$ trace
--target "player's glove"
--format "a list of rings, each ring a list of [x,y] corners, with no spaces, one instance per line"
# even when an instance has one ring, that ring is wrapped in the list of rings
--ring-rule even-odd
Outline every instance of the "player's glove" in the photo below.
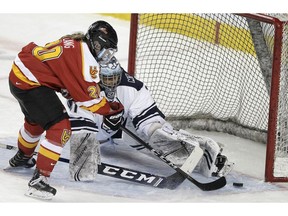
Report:
[[[119,130],[124,112],[124,108],[122,104],[118,102],[110,102],[109,104],[111,109],[110,113],[104,116],[103,117],[102,129],[103,129],[108,132],[112,130],[112,131],[116,131]]]
[[[76,113],[78,108],[78,107],[74,100],[72,99],[68,99],[67,101],[67,105],[70,110],[71,111]]]
[[[60,93],[63,94],[61,95],[67,99],[71,99],[72,98],[70,94],[67,89],[61,89]]]

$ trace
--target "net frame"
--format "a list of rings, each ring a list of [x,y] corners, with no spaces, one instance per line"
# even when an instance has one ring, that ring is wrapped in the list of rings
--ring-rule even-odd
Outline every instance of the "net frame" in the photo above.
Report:
[[[266,151],[265,181],[274,182],[288,182],[288,173],[285,177],[280,174],[275,173],[275,166],[285,166],[285,163],[288,164],[287,160],[288,156],[284,155],[285,160],[280,163],[280,165],[276,165],[276,159],[275,155],[282,142],[286,142],[286,138],[284,136],[287,132],[287,119],[283,116],[283,123],[280,122],[278,114],[280,109],[286,109],[286,105],[280,104],[287,102],[285,96],[282,97],[285,101],[279,101],[279,94],[285,94],[285,89],[281,83],[283,79],[285,84],[286,82],[285,73],[282,71],[287,70],[287,59],[285,64],[282,59],[283,49],[283,45],[285,48],[284,52],[287,52],[287,30],[288,20],[276,18],[274,15],[258,14],[252,14],[245,13],[240,14],[235,14],[235,15],[258,21],[262,23],[271,24],[274,28],[274,38],[272,42],[273,46],[272,48],[273,52],[272,58],[271,79],[271,88],[267,87],[270,91],[269,111],[268,124],[267,130],[259,131],[248,128],[242,129],[240,135],[230,131],[223,131],[243,137],[262,142],[267,144]],[[128,70],[131,75],[135,76],[137,52],[137,35],[139,18],[138,14],[131,14],[130,33],[130,41],[128,63]],[[196,127],[190,122],[195,122],[195,119],[186,119],[184,117],[181,122],[186,122],[185,125],[189,127]],[[183,124],[179,124],[177,120],[175,124],[179,127],[183,127]],[[207,128],[210,130],[220,131],[216,128]],[[173,118],[167,119],[173,123]],[[227,124],[227,128],[231,128],[231,125]],[[195,129],[208,129],[199,127]],[[284,37],[282,32],[286,32]],[[238,127],[237,124],[232,127]],[[210,125],[216,125],[214,123]],[[256,140],[255,137],[259,137]],[[282,137],[279,136],[280,133]],[[287,142],[288,144],[288,137]]]

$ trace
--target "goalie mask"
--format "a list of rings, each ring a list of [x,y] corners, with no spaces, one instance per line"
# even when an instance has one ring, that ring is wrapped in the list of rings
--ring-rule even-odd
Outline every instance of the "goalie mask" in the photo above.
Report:
[[[115,90],[115,89],[120,83],[122,75],[122,69],[119,63],[115,57],[112,57],[109,62],[108,62],[104,64],[100,64],[100,78],[101,82],[100,85],[106,89]]]
[[[117,34],[113,27],[108,23],[100,20],[93,23],[89,28],[85,36],[87,44],[92,54],[96,60],[96,61],[100,63],[107,63],[113,56],[117,50],[118,39]]]

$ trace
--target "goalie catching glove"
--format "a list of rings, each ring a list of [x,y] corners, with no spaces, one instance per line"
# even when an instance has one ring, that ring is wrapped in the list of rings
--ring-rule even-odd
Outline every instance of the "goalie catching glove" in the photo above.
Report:
[[[104,116],[103,117],[103,122],[101,126],[101,128],[108,132],[112,131],[116,131],[119,130],[122,120],[123,115],[124,113],[124,109],[123,105],[119,102],[110,102],[109,104],[111,109],[110,113]]]

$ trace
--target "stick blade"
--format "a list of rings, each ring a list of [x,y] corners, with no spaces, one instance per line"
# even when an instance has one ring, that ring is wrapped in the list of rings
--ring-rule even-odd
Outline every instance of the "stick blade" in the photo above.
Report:
[[[186,178],[186,177],[177,172],[175,172],[175,173],[165,178],[158,186],[160,188],[166,188],[172,190],[176,189]]]
[[[205,191],[210,191],[217,190],[223,188],[226,184],[227,182],[225,177],[223,176],[214,181],[207,183],[201,183],[192,178],[193,179],[193,183],[202,190]],[[189,177],[188,179],[191,181],[191,180]]]

